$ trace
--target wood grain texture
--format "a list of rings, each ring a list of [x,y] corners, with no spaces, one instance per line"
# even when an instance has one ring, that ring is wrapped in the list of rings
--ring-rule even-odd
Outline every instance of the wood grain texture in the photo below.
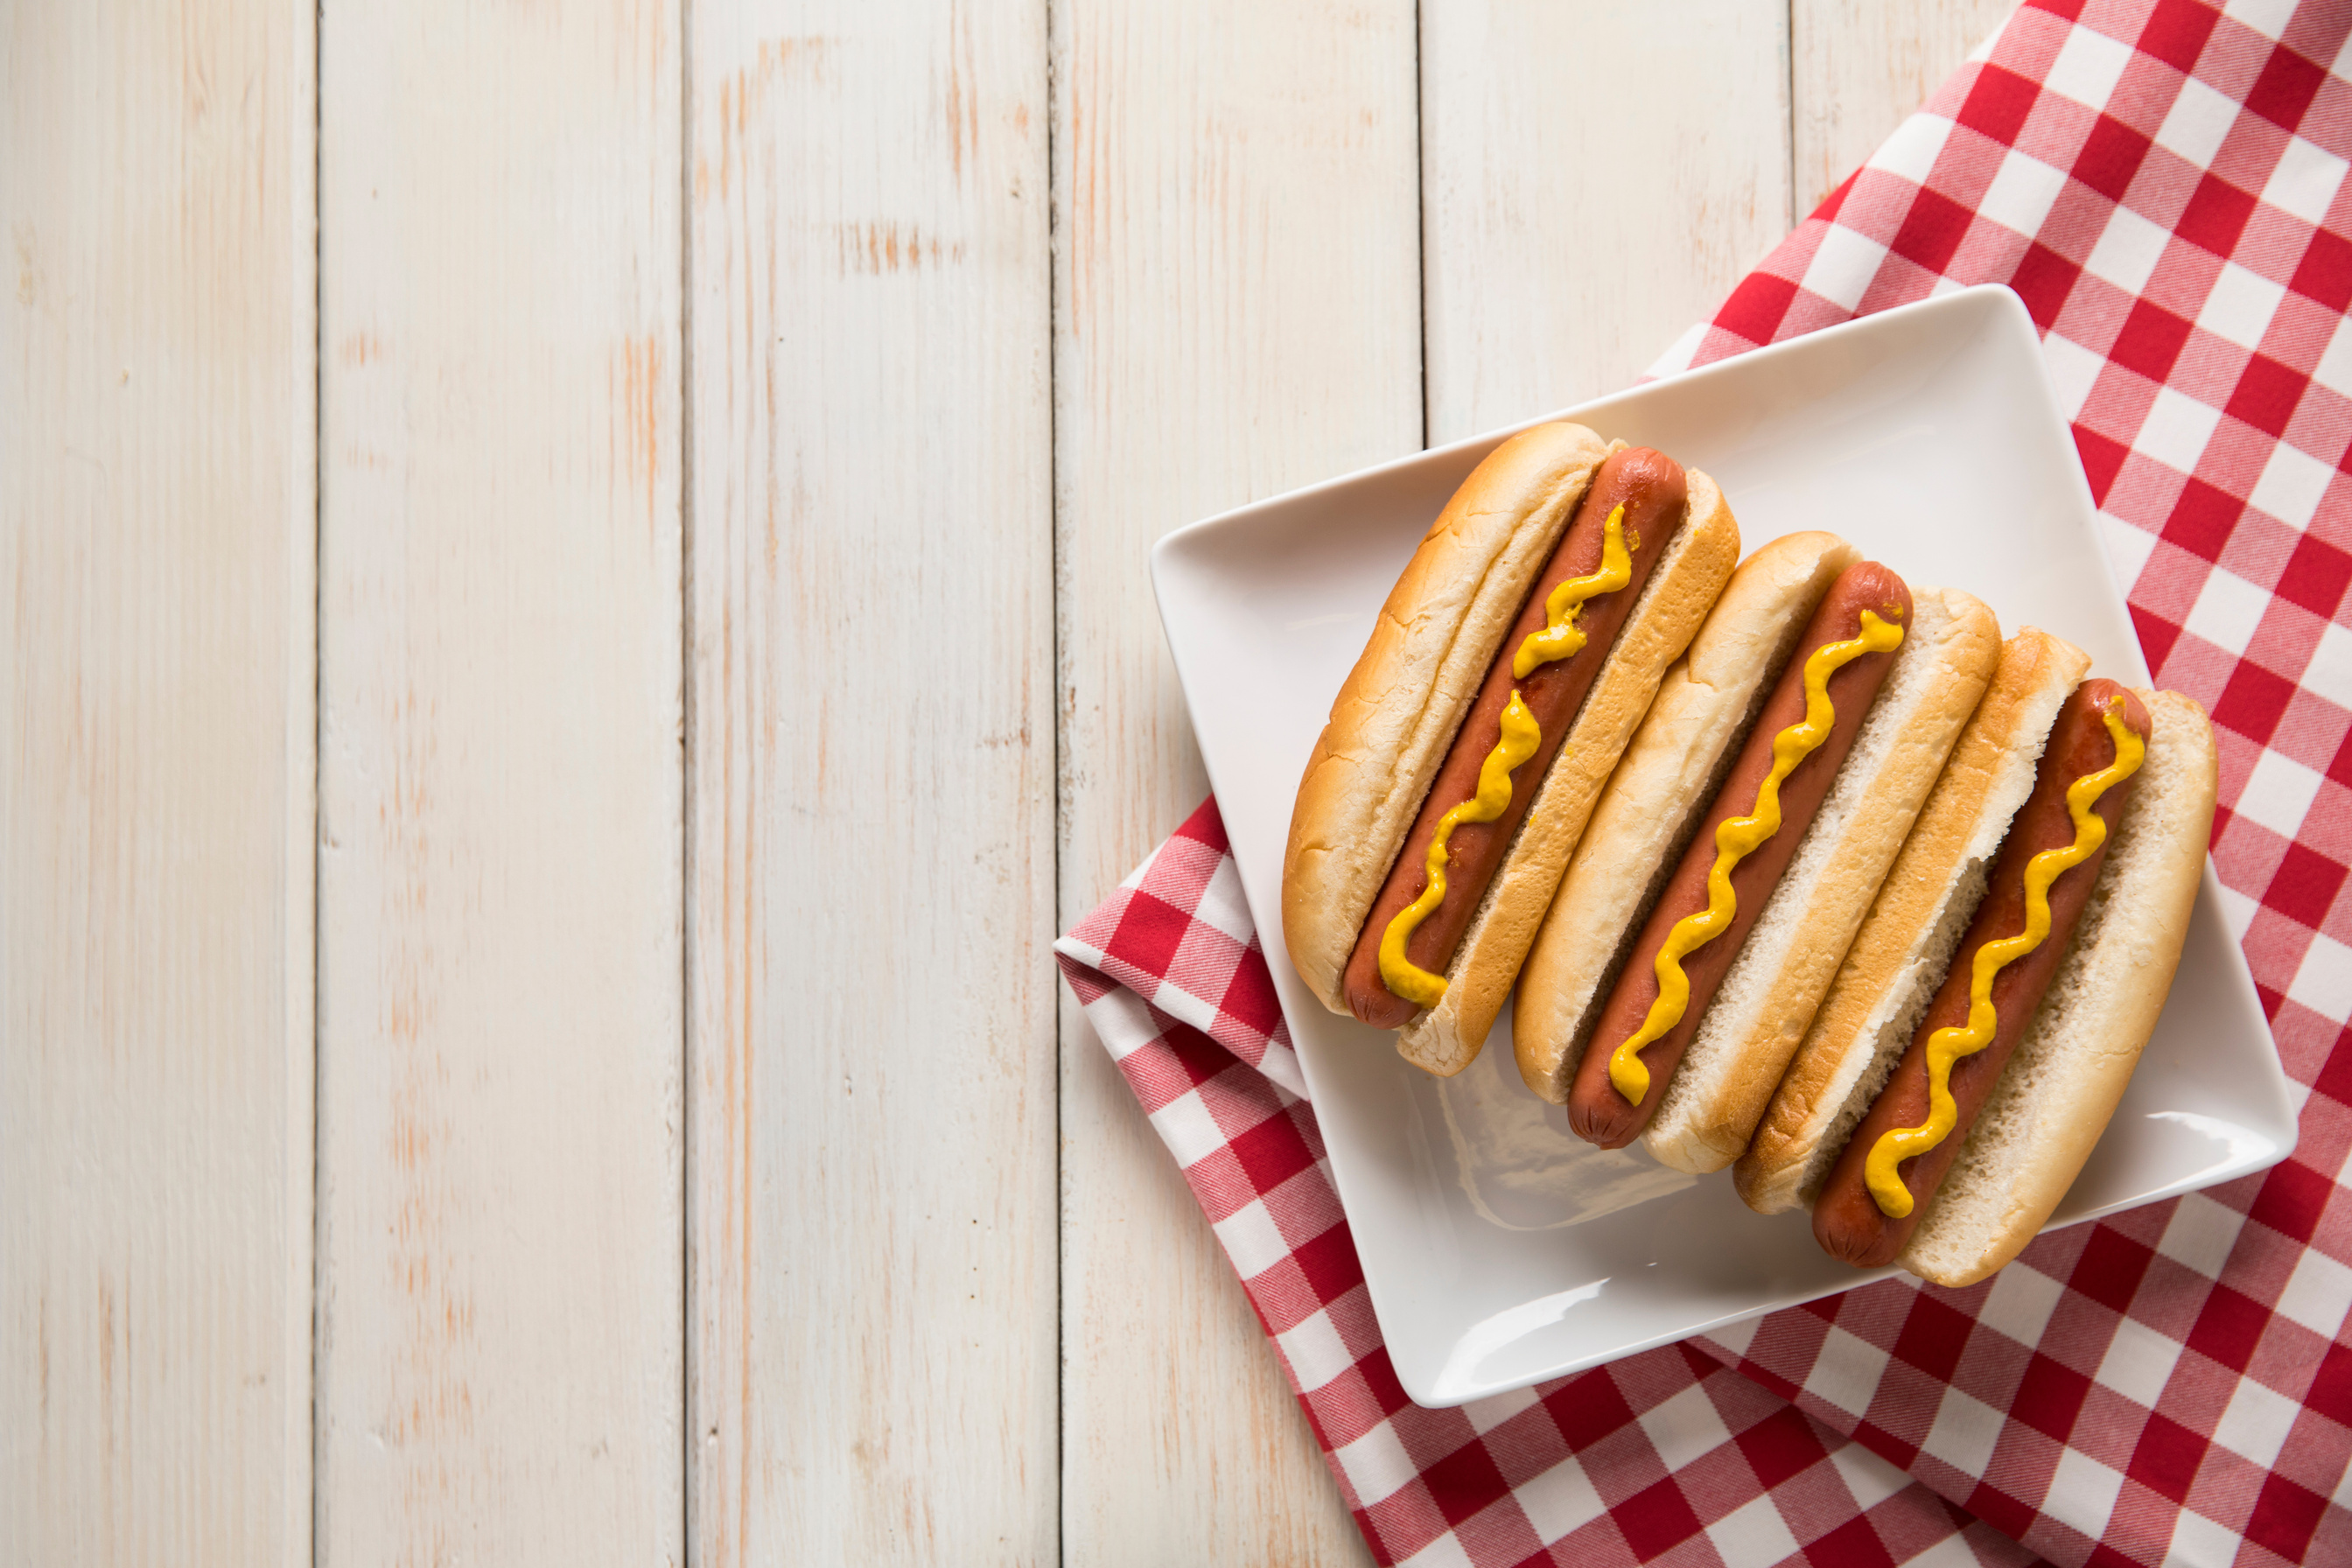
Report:
[[[1366,1556],[1264,1334],[1186,1186],[1053,972],[1047,949],[1206,792],[1145,575],[1150,542],[1195,517],[1629,383],[2005,17],[2012,0],[1687,0],[1671,27],[1624,0],[949,4],[647,0],[415,12],[272,0],[184,0],[170,9],[0,3],[0,1562],[307,1563],[1328,1563]],[[1659,82],[1684,111],[1638,120],[1596,100],[1595,76]]]
[[[697,1564],[1055,1562],[1052,603],[1045,46],[1043,6],[700,0],[692,12],[692,179],[691,1519]]]
[[[0,302],[0,1559],[14,1563],[309,1563],[312,815],[315,472],[311,270],[313,53],[309,7],[263,3],[152,7],[98,4],[0,7],[0,216],[9,285]]]
[[[322,432],[319,1545],[327,1564],[683,1563],[681,411],[681,46],[674,6],[614,3],[433,12],[333,4],[322,15]]]
[[[1412,5],[1403,3],[1265,7],[1232,0],[1177,8],[1115,0],[1055,0],[1055,507],[1060,574],[1061,922],[1075,921],[1194,806],[1206,790],[1148,587],[1147,548],[1167,529],[1232,506],[1418,447],[1421,433]],[[1067,1563],[1269,1563],[1365,1561],[1365,1551],[1266,1339],[1197,1205],[1077,1008],[1065,1000],[1062,1059],[1064,1554]]]
[[[1866,159],[1964,60],[1969,51],[1993,35],[2015,7],[2016,0],[1917,0],[1894,6],[1878,0],[1791,0],[1790,73],[1793,104],[1795,217],[1809,213]]]
[[[1780,0],[1690,0],[1670,11],[1613,0],[1467,0],[1423,8],[1421,81],[1430,440],[1442,444],[1627,386],[1780,239],[1790,225],[1786,5]]]

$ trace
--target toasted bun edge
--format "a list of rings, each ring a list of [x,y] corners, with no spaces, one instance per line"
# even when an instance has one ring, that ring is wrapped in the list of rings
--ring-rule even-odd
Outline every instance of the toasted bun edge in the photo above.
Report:
[[[1510,992],[1576,844],[1586,829],[1595,800],[1652,701],[1669,666],[1686,650],[1732,577],[1741,545],[1737,521],[1716,483],[1701,470],[1686,469],[1690,501],[1684,526],[1667,548],[1612,648],[1552,767],[1543,780],[1450,965],[1446,994],[1399,1032],[1399,1050],[1408,1060],[1441,1077],[1458,1072],[1475,1059]]]
[[[1699,1174],[1723,1169],[1743,1154],[1872,903],[1997,668],[2000,641],[1997,618],[1984,603],[1957,589],[1915,587],[1913,626],[1825,799],[1709,1005],[1644,1137],[1653,1154],[1669,1165]]]
[[[1831,532],[1805,531],[1768,542],[1738,565],[1682,659],[1663,677],[1657,695],[1608,780],[1532,943],[1514,1000],[1513,1045],[1522,1078],[1537,1095],[1555,1104],[1565,1103],[1600,1005],[1673,867],[1811,616],[1838,575],[1862,558],[1859,549]]]
[[[1957,1288],[1976,1283],[2010,1261],[2040,1232],[2074,1182],[2117,1107],[2168,995],[2202,879],[2218,789],[2218,750],[2210,722],[2196,701],[2178,693],[2140,690],[2153,724],[2143,775],[2127,804],[2069,952],[1900,1263],[1922,1279]]]
[[[1285,942],[1297,972],[1328,1008],[1345,1015],[1344,973],[1361,925],[1498,647],[1611,446],[1585,426],[1557,422],[1537,426],[1505,440],[1475,467],[1432,524],[1385,600],[1362,653],[1341,687],[1303,771],[1285,852],[1281,903]]]
[[[2032,788],[2042,752],[2060,708],[2090,667],[2084,651],[2037,628],[2024,627],[2004,642],[1994,675],[1853,942],[1735,1172],[1735,1185],[1749,1206],[1768,1215],[1804,1205],[1906,1047],[1984,891],[1991,859]]]

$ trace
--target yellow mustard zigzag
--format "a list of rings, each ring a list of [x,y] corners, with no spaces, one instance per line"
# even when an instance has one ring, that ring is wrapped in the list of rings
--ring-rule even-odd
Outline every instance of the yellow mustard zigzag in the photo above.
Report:
[[[1447,841],[1457,824],[1494,822],[1508,808],[1512,796],[1511,773],[1532,755],[1540,743],[1540,729],[1515,689],[1501,719],[1501,739],[1482,763],[1475,795],[1448,811],[1437,826],[1426,859],[1427,884],[1423,893],[1388,924],[1379,948],[1381,980],[1394,994],[1424,1008],[1435,1005],[1448,987],[1444,978],[1412,963],[1405,954],[1405,941],[1446,896]],[[1586,646],[1587,635],[1576,623],[1582,604],[1594,596],[1623,588],[1631,580],[1631,560],[1623,531],[1623,507],[1620,505],[1606,518],[1601,569],[1558,584],[1547,600],[1547,626],[1525,638],[1512,660],[1515,679],[1523,680],[1544,664],[1573,657]]]
[[[1897,1173],[1898,1164],[1938,1146],[1957,1125],[1957,1105],[1948,1085],[1955,1062],[1990,1045],[1997,1031],[1999,1017],[1989,994],[1995,976],[2004,967],[2032,952],[2048,938],[2053,922],[2047,892],[2057,878],[2090,858],[2106,839],[2107,826],[2092,809],[2107,790],[2135,773],[2142,764],[2146,744],[2123,721],[2124,699],[2117,697],[2102,715],[2116,749],[2110,766],[2078,779],[2068,789],[2066,800],[2076,835],[2069,846],[2035,854],[2024,872],[2027,911],[2025,930],[2017,935],[1981,945],[1974,957],[1968,1024],[1937,1030],[1926,1047],[1930,1081],[1930,1113],[1923,1126],[1888,1131],[1874,1145],[1865,1161],[1865,1183],[1880,1210],[1898,1220],[1910,1215],[1915,1200]]]
[[[1681,961],[1724,932],[1734,920],[1738,902],[1729,879],[1736,865],[1772,837],[1780,828],[1780,786],[1796,766],[1828,741],[1836,715],[1825,687],[1834,671],[1865,654],[1892,650],[1902,643],[1905,629],[1866,610],[1862,614],[1858,637],[1822,645],[1804,665],[1805,719],[1781,731],[1773,741],[1773,766],[1759,787],[1753,814],[1723,821],[1716,833],[1717,854],[1707,879],[1708,906],[1675,923],[1654,964],[1660,990],[1639,1029],[1613,1051],[1609,1065],[1610,1080],[1628,1104],[1639,1105],[1649,1089],[1651,1075],[1637,1053],[1672,1031],[1689,1005],[1690,985]]]

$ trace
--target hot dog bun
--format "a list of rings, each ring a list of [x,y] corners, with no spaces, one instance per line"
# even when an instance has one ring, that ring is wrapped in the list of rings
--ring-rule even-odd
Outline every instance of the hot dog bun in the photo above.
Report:
[[[1763,545],[1738,568],[1685,656],[1664,678],[1657,696],[1601,795],[1519,978],[1514,1007],[1514,1044],[1521,1075],[1531,1089],[1553,1104],[1563,1104],[1604,1002],[1636,934],[1720,786],[1779,670],[1832,581],[1861,558],[1857,548],[1831,532],[1790,534]]]
[[[1504,637],[1610,447],[1589,428],[1563,424],[1538,426],[1503,443],[1474,469],[1429,530],[1388,596],[1363,652],[1339,690],[1302,775],[1285,856],[1282,900],[1285,940],[1297,973],[1332,1012],[1347,1014],[1341,981],[1364,917]]]
[[[1689,469],[1689,519],[1652,576],[1569,733],[1560,756],[1538,789],[1530,813],[1463,941],[1444,998],[1400,1032],[1399,1051],[1423,1069],[1444,1077],[1458,1072],[1475,1058],[1511,992],[1559,882],[1615,763],[1654,699],[1664,674],[1686,647],[1723,589],[1740,553],[1737,524],[1715,481],[1700,470]]]
[[[1925,1219],[1898,1261],[1931,1282],[1958,1288],[1979,1281],[2014,1258],[2042,1229],[2079,1173],[2109,1121],[2159,1016],[2179,958],[2203,870],[2218,787],[2218,752],[2210,722],[2195,700],[2176,693],[2137,691],[2153,721],[2145,761],[2069,951],[2020,1046],[1996,1084]]]
[[[1808,1205],[1855,1124],[1874,1099],[1909,1041],[1985,891],[1990,868],[2011,820],[2033,786],[2038,763],[2058,709],[2088,670],[2089,656],[2057,637],[2026,627],[2003,645],[1995,674],[1840,968],[1734,1174],[1740,1196],[1761,1214]]]
[[[1907,590],[1878,566],[1853,566],[1853,552],[1830,535],[1795,535],[1760,552],[1737,599],[1728,593],[1693,659],[1679,670],[1612,780],[1587,849],[1557,899],[1522,984],[1514,1029],[1523,1075],[1539,1095],[1569,1103],[1577,1131],[1611,1148],[1641,1131],[1660,1161],[1694,1173],[1721,1169],[1740,1154],[1877,889],[1993,669],[1999,636],[1991,612],[1969,595],[1945,589]],[[1746,791],[1731,812],[1746,811],[1757,784],[1738,770],[1762,768],[1770,759],[1755,727],[1802,640],[1827,635],[1817,626],[1868,573],[1888,581],[1912,601],[1902,644],[1841,725],[1853,725],[1811,787],[1821,807],[1790,822],[1780,853],[1787,870],[1753,884],[1754,914],[1737,914],[1706,994],[1693,991],[1690,1017],[1652,1054],[1664,1082],[1638,1107],[1619,1104],[1582,1056],[1611,1009],[1633,994],[1636,1011],[1613,1027],[1622,1039],[1652,986],[1627,976],[1632,953],[1651,952],[1667,915],[1654,907],[1674,888],[1706,866],[1690,841],[1698,824],[1727,813],[1724,792]]]
[[[1367,916],[1497,650],[1612,445],[1580,426],[1555,423],[1521,433],[1490,453],[1447,505],[1391,593],[1364,652],[1339,693],[1303,773],[1285,858],[1283,915],[1286,942],[1297,970],[1328,1008],[1346,1014],[1345,972]],[[1602,783],[1668,667],[1695,633],[1738,558],[1738,527],[1714,482],[1690,470],[1685,520],[1652,572],[1569,731],[1559,762],[1535,787],[1530,808],[1446,971],[1446,994],[1399,1032],[1401,1051],[1431,1071],[1457,1072],[1481,1047]]]
[[[1932,1282],[1956,1287],[1975,1283],[2012,1258],[2049,1219],[2110,1119],[2168,993],[2200,882],[2217,790],[2219,761],[2210,726],[2196,702],[2175,693],[2136,692],[2150,721],[2146,752],[2066,952],[1938,1188],[1921,1198],[1925,1215],[1895,1260]],[[1846,1180],[1840,1159],[1914,1038],[1988,894],[1988,879],[2032,790],[2053,725],[2088,668],[2087,656],[2061,640],[2029,627],[2005,645],[2000,671],[1871,911],[1736,1178],[1743,1198],[1764,1213],[1818,1204],[1827,1182]]]
[[[1995,668],[2000,643],[1997,619],[1982,602],[1954,589],[1916,588],[1913,626],[1835,783],[1708,1008],[1644,1138],[1661,1162],[1695,1173],[1722,1170],[1743,1154],[1842,960]]]

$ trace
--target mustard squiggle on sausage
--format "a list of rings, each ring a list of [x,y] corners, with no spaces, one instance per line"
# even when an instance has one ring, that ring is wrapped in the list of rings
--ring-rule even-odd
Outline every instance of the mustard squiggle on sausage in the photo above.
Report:
[[[1930,1097],[1930,1115],[1923,1126],[1887,1131],[1874,1145],[1865,1161],[1865,1184],[1882,1213],[1896,1220],[1909,1215],[1914,1198],[1897,1173],[1898,1164],[1938,1146],[1957,1126],[1957,1103],[1950,1090],[1950,1074],[1958,1060],[1989,1047],[1998,1031],[1998,1015],[1989,993],[2000,970],[2036,950],[2053,928],[2048,889],[2057,878],[2095,855],[2107,837],[2106,824],[2092,809],[2105,792],[2137,772],[2145,757],[2145,742],[2124,721],[2125,700],[2117,696],[2101,715],[2116,749],[2110,766],[2077,779],[2068,789],[2066,800],[2076,835],[2069,846],[2036,853],[2025,868],[2026,926],[2018,935],[1981,944],[1973,958],[1969,1023],[1935,1031],[1927,1047]]]
[[[1448,988],[1444,977],[1413,965],[1404,952],[1411,933],[1442,903],[1446,892],[1447,840],[1461,822],[1486,823],[1496,820],[1508,808],[1512,796],[1511,773],[1535,752],[1540,742],[1540,728],[1515,689],[1501,720],[1501,738],[1482,764],[1475,795],[1448,811],[1440,821],[1427,855],[1425,890],[1388,923],[1378,952],[1382,982],[1396,996],[1424,1008],[1435,1005]],[[1543,665],[1573,657],[1585,647],[1589,637],[1576,623],[1586,600],[1625,587],[1631,579],[1631,560],[1623,531],[1624,506],[1619,505],[1606,518],[1600,570],[1559,583],[1546,600],[1547,626],[1527,637],[1513,655],[1514,679],[1523,680]]]
[[[1825,687],[1834,671],[1865,654],[1893,650],[1903,641],[1904,628],[1864,610],[1857,637],[1822,645],[1804,665],[1805,719],[1780,731],[1773,742],[1774,764],[1760,785],[1752,815],[1725,820],[1717,830],[1717,855],[1707,878],[1708,905],[1673,925],[1654,965],[1660,990],[1638,1030],[1612,1052],[1608,1068],[1612,1084],[1628,1103],[1638,1106],[1649,1089],[1650,1073],[1637,1053],[1672,1031],[1687,1009],[1691,987],[1681,961],[1727,931],[1737,912],[1737,899],[1729,879],[1736,865],[1776,835],[1781,826],[1779,788],[1796,766],[1828,741],[1836,714]]]

